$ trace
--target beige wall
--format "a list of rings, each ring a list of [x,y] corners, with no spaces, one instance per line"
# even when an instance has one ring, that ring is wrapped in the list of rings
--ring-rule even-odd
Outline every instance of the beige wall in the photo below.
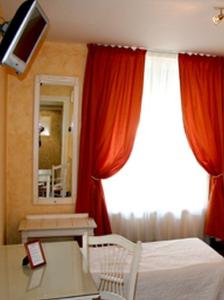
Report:
[[[15,243],[20,242],[20,237],[17,230],[20,221],[26,214],[35,213],[65,213],[74,211],[74,205],[34,205],[32,195],[33,191],[32,187],[33,181],[33,126],[34,98],[34,85],[35,75],[40,74],[74,76],[80,77],[80,87],[82,87],[87,51],[87,46],[80,44],[72,44],[45,42],[42,46],[31,66],[24,76],[20,78],[13,74],[9,74],[7,82],[7,180],[7,243]]]
[[[5,125],[6,103],[6,74],[5,70],[1,65],[0,67],[0,245],[4,243],[5,237],[5,214],[6,216],[5,207],[5,185],[6,181],[5,178],[6,174],[5,169],[5,159],[6,161],[5,154],[6,139],[5,130]]]

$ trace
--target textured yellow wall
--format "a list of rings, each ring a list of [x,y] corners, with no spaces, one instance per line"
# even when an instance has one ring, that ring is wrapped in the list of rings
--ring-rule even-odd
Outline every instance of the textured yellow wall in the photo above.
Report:
[[[35,213],[65,213],[74,211],[74,205],[33,205],[33,191],[33,127],[34,99],[34,85],[35,75],[40,74],[52,75],[75,76],[80,77],[80,88],[82,87],[87,53],[87,47],[82,44],[72,44],[44,42],[31,66],[24,76],[18,77],[13,74],[9,74],[7,82],[7,175],[7,243],[15,243],[20,242],[20,237],[17,230],[20,221],[26,214]]]
[[[5,129],[6,99],[6,73],[4,68],[0,66],[0,245],[4,243],[5,231],[5,182],[6,182],[5,178],[6,174],[5,169],[5,159],[6,161],[5,154],[6,140]]]
[[[0,68],[0,245],[4,243],[5,237],[5,219],[6,213],[5,198],[6,200],[5,193],[5,185],[6,181],[5,179],[6,173],[5,168],[5,164],[6,156],[5,158],[6,136],[5,131],[6,125],[5,127],[6,103],[6,73],[5,69],[1,65]],[[2,11],[0,6],[0,13],[1,17],[3,15]]]

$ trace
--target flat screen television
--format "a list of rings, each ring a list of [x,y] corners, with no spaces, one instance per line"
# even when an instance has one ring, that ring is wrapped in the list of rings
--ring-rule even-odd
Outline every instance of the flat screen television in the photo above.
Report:
[[[8,26],[0,44],[0,63],[5,64],[15,69],[17,73],[23,73],[31,58],[36,48],[48,25],[48,20],[44,12],[37,1],[38,0],[27,0],[21,4],[12,20],[11,21]]]

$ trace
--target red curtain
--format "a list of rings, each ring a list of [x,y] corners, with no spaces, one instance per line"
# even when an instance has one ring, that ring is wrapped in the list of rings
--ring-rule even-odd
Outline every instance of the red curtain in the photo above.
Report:
[[[220,57],[210,57],[195,55],[179,54],[179,61],[180,80],[183,116],[183,120],[186,133],[190,146],[196,158],[201,165],[210,175],[209,201],[208,205],[205,228],[205,233],[210,236],[224,239],[224,179],[223,181],[224,161],[223,157],[224,155],[224,111],[223,107],[224,95],[223,85],[224,81],[224,59]]]
[[[101,179],[110,177],[120,170],[127,160],[131,152],[139,120],[143,85],[145,54],[144,50],[136,50],[114,47],[97,46],[92,44],[88,46],[88,54],[84,85],[82,111],[82,121],[79,160],[78,187],[78,192],[76,206],[76,212],[88,212],[90,216],[94,218],[97,224],[96,234],[107,234],[111,232],[111,229],[105,202]]]

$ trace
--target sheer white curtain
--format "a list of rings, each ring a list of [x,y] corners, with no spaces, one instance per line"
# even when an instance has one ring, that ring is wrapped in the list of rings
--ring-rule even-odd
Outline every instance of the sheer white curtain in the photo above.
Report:
[[[104,189],[113,232],[119,233],[132,240],[139,240],[146,241],[168,239],[194,236],[203,237],[204,213],[208,191],[208,175],[200,166],[195,159],[187,142],[183,127],[180,95],[178,65],[177,55],[168,55],[152,53],[147,53],[146,61],[144,89],[141,118],[132,154],[125,166],[117,174],[103,182]]]

